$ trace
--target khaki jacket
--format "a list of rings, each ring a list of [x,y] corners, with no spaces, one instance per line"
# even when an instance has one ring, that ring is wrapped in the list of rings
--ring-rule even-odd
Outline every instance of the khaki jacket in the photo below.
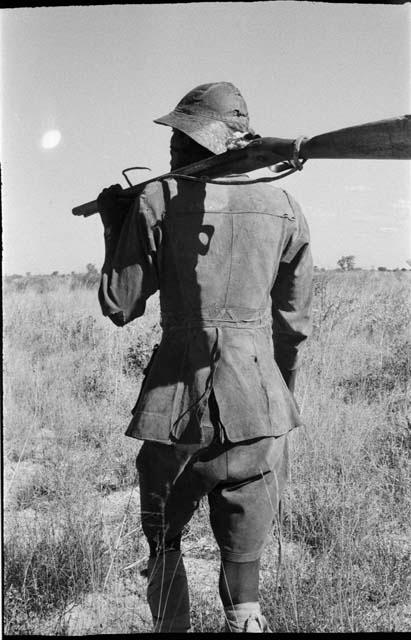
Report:
[[[119,327],[144,314],[146,299],[159,289],[163,333],[160,345],[151,361],[126,434],[132,437],[163,442],[180,441],[197,443],[202,441],[202,422],[208,418],[207,403],[212,388],[218,404],[220,419],[229,440],[237,442],[261,436],[280,435],[301,424],[298,407],[284,380],[298,365],[298,350],[309,333],[312,292],[312,262],[307,224],[299,206],[288,193],[265,183],[233,185],[219,185],[174,178],[149,184],[133,204],[119,235],[108,241],[98,297],[104,313]],[[247,180],[248,176],[229,176],[224,179]]]

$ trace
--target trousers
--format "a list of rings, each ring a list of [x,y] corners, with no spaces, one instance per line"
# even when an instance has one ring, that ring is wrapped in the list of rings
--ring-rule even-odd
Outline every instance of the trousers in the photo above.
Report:
[[[142,527],[152,549],[154,540],[159,550],[168,542],[178,537],[197,509],[202,498],[208,496],[211,527],[223,559],[235,562],[249,562],[260,558],[269,532],[278,514],[280,499],[288,478],[288,443],[287,434],[277,437],[263,437],[237,443],[232,443],[219,437],[221,432],[211,425],[205,425],[202,445],[176,443],[167,444],[145,440],[140,450],[136,462],[139,475]]]

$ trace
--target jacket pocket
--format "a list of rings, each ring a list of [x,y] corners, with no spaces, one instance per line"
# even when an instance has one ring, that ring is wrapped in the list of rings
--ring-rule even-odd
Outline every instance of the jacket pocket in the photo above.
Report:
[[[135,404],[131,411],[132,415],[135,413],[140,400],[150,371],[153,365],[155,356],[159,347],[159,344],[154,344],[153,351],[149,360],[146,366],[143,371],[143,377],[139,393]]]

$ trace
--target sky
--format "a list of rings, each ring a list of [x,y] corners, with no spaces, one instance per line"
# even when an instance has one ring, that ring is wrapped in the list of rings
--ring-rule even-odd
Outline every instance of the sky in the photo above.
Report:
[[[237,85],[248,104],[252,128],[262,136],[285,137],[312,136],[345,127],[410,114],[410,5],[278,1],[274,2],[239,2],[103,5],[1,9],[1,133],[3,257],[3,274],[83,271],[89,262],[100,268],[103,261],[103,236],[99,215],[86,218],[72,216],[72,207],[96,198],[102,188],[117,183],[127,186],[120,172],[126,167],[140,165],[153,170],[132,175],[135,183],[168,171],[170,128],[153,124],[153,119],[169,112],[189,90],[200,84],[224,80]],[[411,180],[409,160],[309,160],[302,171],[275,183],[299,200],[310,226],[314,261],[318,267],[334,268],[341,255],[355,255],[357,267],[404,267],[411,256],[410,240]],[[54,129],[62,137],[48,140],[57,146],[48,147],[43,136]],[[271,174],[266,169],[251,176]]]

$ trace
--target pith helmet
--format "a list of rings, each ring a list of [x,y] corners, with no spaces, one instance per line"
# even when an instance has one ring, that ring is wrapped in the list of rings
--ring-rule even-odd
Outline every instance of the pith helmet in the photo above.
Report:
[[[246,103],[238,89],[230,82],[217,82],[199,85],[186,94],[173,110],[168,114],[155,120],[155,123],[166,125],[179,130],[190,137],[199,144],[216,154],[224,153],[227,149],[227,141],[239,134],[254,133],[249,127],[249,117]]]

